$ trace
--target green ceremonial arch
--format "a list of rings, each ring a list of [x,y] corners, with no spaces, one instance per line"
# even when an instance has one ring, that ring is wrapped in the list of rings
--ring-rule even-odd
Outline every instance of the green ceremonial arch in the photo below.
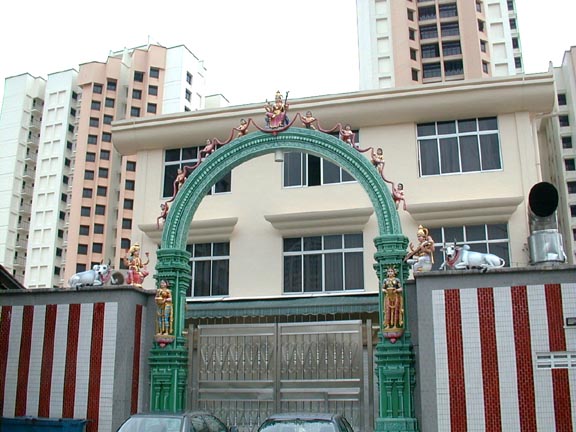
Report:
[[[408,240],[402,233],[399,218],[391,194],[381,176],[364,155],[354,148],[329,134],[305,128],[290,128],[284,131],[254,132],[234,140],[222,146],[203,161],[189,176],[177,194],[168,214],[163,230],[160,248],[157,253],[156,280],[167,280],[172,288],[174,312],[174,341],[164,347],[155,342],[150,355],[151,383],[151,411],[177,411],[186,409],[186,390],[188,367],[188,354],[185,341],[185,324],[186,290],[191,281],[189,260],[190,255],[186,248],[189,227],[200,203],[213,184],[234,168],[249,160],[268,153],[294,151],[310,153],[328,160],[345,169],[360,183],[372,202],[378,224],[379,236],[374,239],[376,249],[374,267],[381,285],[388,266],[394,266],[398,271],[398,275],[403,285],[409,270],[404,261]],[[376,422],[376,430],[413,431],[417,430],[413,404],[414,372],[414,358],[406,316],[404,333],[394,343],[380,335],[376,353],[377,373],[380,393],[379,402],[379,416]],[[382,289],[380,293],[380,321],[383,322]]]

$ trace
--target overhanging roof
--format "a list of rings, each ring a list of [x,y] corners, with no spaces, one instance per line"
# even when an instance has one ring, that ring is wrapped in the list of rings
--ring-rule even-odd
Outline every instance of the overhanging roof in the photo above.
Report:
[[[301,297],[286,296],[281,298],[249,299],[242,299],[234,300],[224,299],[213,301],[189,301],[186,306],[186,319],[215,318],[276,316],[291,315],[326,315],[342,313],[369,313],[378,312],[379,308],[378,292],[372,293],[333,295],[324,295]]]

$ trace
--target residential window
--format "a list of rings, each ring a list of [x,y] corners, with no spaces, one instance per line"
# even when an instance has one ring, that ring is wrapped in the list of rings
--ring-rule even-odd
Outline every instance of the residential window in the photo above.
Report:
[[[318,186],[328,184],[354,182],[355,180],[348,172],[337,165],[329,161],[317,156],[305,153],[295,152],[284,152],[283,173],[283,183],[284,187],[305,187]]]
[[[442,73],[441,71],[441,67],[440,63],[430,63],[428,64],[424,64],[423,67],[423,77],[424,79],[429,78],[441,77]]]
[[[460,246],[467,243],[472,251],[495,254],[504,260],[507,267],[510,267],[509,243],[507,223],[497,223],[495,224],[485,224],[430,228],[429,233],[434,240],[436,244],[452,244],[455,242]],[[438,270],[445,260],[444,253],[440,247],[436,247],[434,253],[434,259],[433,270]]]
[[[93,180],[94,178],[94,171],[92,170],[86,170],[84,173],[84,179],[87,180]]]
[[[536,353],[536,368],[539,369],[549,370],[554,369],[576,369],[576,352],[547,352],[545,353]]]
[[[123,218],[122,221],[122,229],[131,229],[132,227],[132,220],[127,218]]]
[[[456,36],[460,35],[458,22],[452,22],[448,23],[442,23],[441,26],[441,31],[442,37]]]
[[[99,101],[92,100],[91,103],[91,109],[94,110],[100,110],[101,108],[101,102]]]
[[[99,127],[99,119],[94,117],[90,117],[89,122],[90,127]]]
[[[102,84],[93,83],[93,93],[100,94],[102,94],[103,87]]]
[[[422,21],[436,19],[436,7],[434,6],[424,6],[426,7],[422,7],[418,8],[418,13],[419,21]]]
[[[106,98],[105,101],[105,106],[110,108],[114,108],[115,104],[115,99],[111,98]]]
[[[482,64],[482,68],[484,73],[488,74],[489,72],[489,65],[488,63],[483,61]]]
[[[81,209],[81,216],[90,216],[91,212],[91,211],[90,207],[84,206],[82,206]]]
[[[456,3],[450,3],[446,4],[440,4],[439,7],[439,14],[440,18],[456,17],[458,16]]]
[[[107,90],[110,91],[116,91],[117,87],[117,81],[115,80],[108,80],[107,83]]]
[[[95,223],[93,226],[94,235],[95,234],[103,234],[104,232],[104,225],[99,223]]]
[[[229,294],[229,271],[230,251],[229,242],[220,242],[218,243],[211,243],[191,244],[187,246],[187,250],[192,254],[190,259],[192,280],[187,292],[187,297],[225,296]]]
[[[576,163],[574,158],[568,158],[564,160],[565,166],[565,170],[568,171],[576,171]]]
[[[519,39],[517,37],[513,37],[512,39],[512,43],[513,49],[519,49]]]
[[[76,273],[86,271],[87,267],[86,264],[78,263],[76,265]]]
[[[149,75],[152,78],[159,78],[160,71],[159,68],[151,67],[150,66]]]
[[[133,180],[125,180],[125,189],[128,190],[135,190],[135,181]]]
[[[95,207],[95,214],[98,215],[105,215],[105,211],[106,209],[104,205],[100,205],[98,203]]]
[[[463,64],[462,60],[452,60],[450,61],[445,61],[444,63],[444,67],[445,75],[448,76],[463,75]]]
[[[62,193],[61,196],[61,200],[63,203],[67,203],[68,197],[66,193]]]
[[[72,91],[72,95],[71,96],[73,100],[77,100],[78,98],[78,93],[74,91]]]
[[[510,18],[509,22],[510,24],[510,28],[513,30],[517,28],[517,26],[516,19],[514,18]]]
[[[71,141],[67,141],[67,142],[66,146],[68,150],[72,150],[73,148],[73,143]]]
[[[461,48],[460,41],[447,41],[449,42],[444,42],[442,43],[442,47],[443,55],[446,56],[460,55],[462,52]]]
[[[480,32],[484,32],[485,28],[485,22],[481,20],[478,20],[478,29]]]
[[[57,257],[61,257],[62,255],[63,250],[60,248],[56,248],[55,254]]]
[[[488,171],[501,169],[501,160],[497,117],[485,118],[418,124],[417,129],[419,152],[420,175],[423,176],[470,172]]]
[[[103,123],[106,124],[110,125],[111,124],[113,120],[113,117],[114,116],[105,114],[103,117]]]
[[[110,158],[110,152],[111,151],[102,149],[100,152],[100,159],[105,160],[109,160]]]
[[[124,249],[129,249],[131,245],[131,243],[130,239],[124,238],[122,238],[121,241],[121,248]]]
[[[515,57],[514,59],[516,69],[517,68],[522,68],[522,61],[521,57]]]
[[[177,149],[169,149],[165,151],[163,194],[164,198],[173,196],[174,192],[174,185],[179,169],[184,169],[184,167],[191,167],[197,164],[199,147],[188,147]],[[227,193],[231,192],[231,172],[227,172],[211,189],[208,194],[214,194]],[[189,176],[192,170],[187,170]]]
[[[576,217],[576,205],[570,205],[570,209],[571,217]]]
[[[507,3],[507,7],[509,11],[514,11],[514,1],[512,0],[508,0]]]
[[[138,89],[133,89],[132,94],[132,98],[140,100],[142,97],[142,90]]]
[[[140,115],[140,109],[141,108],[132,106],[131,109],[130,113],[131,117],[139,117]]]
[[[108,178],[109,173],[109,169],[108,168],[100,167],[98,172],[98,176],[101,178]]]
[[[86,155],[86,162],[94,162],[96,159],[96,154],[92,152],[87,152]]]
[[[567,101],[566,94],[564,93],[560,93],[557,95],[558,105],[563,106],[567,105]]]
[[[84,244],[78,244],[77,251],[78,254],[83,255],[87,255],[88,251],[88,245]]]
[[[417,60],[417,51],[415,49],[411,48],[410,49],[410,56],[411,60]]]
[[[334,292],[364,289],[363,260],[363,236],[360,232],[352,234],[343,234],[319,236],[284,238],[283,242],[284,280],[283,293]]]
[[[136,163],[137,162],[128,160],[126,163],[126,170],[128,171],[135,172],[136,170]]]
[[[572,137],[570,136],[563,136],[561,137],[562,143],[562,147],[565,149],[569,149],[573,147],[572,144]]]
[[[83,198],[92,198],[93,192],[93,190],[89,188],[83,188],[83,192],[82,194]]]
[[[434,44],[429,44],[421,45],[422,57],[423,58],[436,58],[440,56],[439,46],[438,43],[432,43]]]
[[[407,17],[409,21],[414,21],[414,17],[415,11],[411,9],[407,9]]]
[[[63,184],[64,184],[68,185],[69,183],[69,177],[65,175],[64,174],[62,178]]]
[[[59,239],[60,238],[63,239],[64,237],[64,231],[62,229],[58,229],[57,231],[57,235]]]
[[[66,215],[67,214],[63,211],[59,211],[59,219],[63,221],[65,221]]]
[[[417,69],[413,69],[411,70],[412,74],[412,80],[415,81],[419,81],[419,71]]]
[[[192,83],[192,74],[190,72],[186,72],[186,82],[191,85]]]
[[[438,38],[438,30],[436,24],[433,25],[423,26],[420,27],[420,39],[424,40],[425,39],[434,39]]]
[[[568,193],[571,194],[576,194],[576,181],[568,181],[567,184]]]
[[[409,39],[413,41],[417,40],[416,39],[416,30],[411,28],[409,28]]]
[[[190,102],[191,100],[191,93],[187,88],[185,91],[185,99]]]
[[[125,199],[124,202],[123,208],[125,209],[132,210],[134,206],[134,200],[130,199]]]
[[[147,112],[150,113],[156,113],[157,111],[157,104],[152,103],[148,103],[147,106]]]
[[[72,133],[74,133],[74,125],[70,124],[68,126],[68,131]]]
[[[88,135],[87,143],[90,144],[97,144],[97,136],[95,135]]]
[[[480,40],[480,47],[482,52],[486,53],[487,51],[487,42],[483,40]]]
[[[569,116],[567,115],[560,115],[559,118],[559,122],[561,127],[565,127],[570,126]]]
[[[112,140],[112,134],[109,132],[103,132],[102,135],[102,141],[105,142],[111,142]]]
[[[134,81],[137,82],[143,82],[144,78],[144,72],[140,71],[135,71],[134,74]]]
[[[107,187],[105,186],[97,186],[97,196],[101,196],[105,197],[107,194]]]
[[[70,110],[70,115],[73,117],[77,116],[76,115],[76,109],[72,108]]]
[[[93,243],[92,246],[92,252],[95,253],[102,253],[103,249],[103,244],[101,243]]]
[[[61,272],[61,268],[56,266],[55,268],[54,266],[54,274],[55,276],[59,276]]]
[[[151,95],[157,96],[158,94],[158,86],[152,85],[151,84],[148,88],[148,94]]]

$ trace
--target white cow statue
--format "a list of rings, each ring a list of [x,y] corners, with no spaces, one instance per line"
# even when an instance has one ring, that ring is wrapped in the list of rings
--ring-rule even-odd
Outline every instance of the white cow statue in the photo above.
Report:
[[[69,281],[69,287],[76,289],[83,286],[101,286],[108,282],[110,279],[111,268],[109,264],[100,263],[102,264],[95,264],[92,269],[74,274]]]
[[[500,268],[505,265],[505,261],[501,258],[494,254],[471,251],[469,245],[465,244],[461,247],[457,246],[455,242],[453,245],[445,246],[441,249],[445,252],[446,259],[439,269],[454,269],[458,270],[469,269],[480,269],[485,272],[489,269]]]

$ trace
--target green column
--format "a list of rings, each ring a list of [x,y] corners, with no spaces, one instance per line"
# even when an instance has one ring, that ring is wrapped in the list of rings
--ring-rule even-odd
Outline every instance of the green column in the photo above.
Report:
[[[374,267],[379,277],[380,323],[379,341],[376,347],[375,359],[376,367],[376,373],[379,389],[379,414],[376,420],[375,430],[379,432],[392,431],[418,431],[418,427],[413,404],[413,394],[415,383],[414,355],[409,328],[409,318],[406,312],[406,290],[403,291],[404,301],[404,327],[402,333],[392,338],[383,331],[382,325],[385,311],[383,310],[384,298],[381,287],[386,276],[386,271],[389,266],[395,267],[398,271],[397,276],[400,280],[403,288],[409,273],[409,266],[403,261],[409,239],[400,234],[391,234],[378,237],[374,239],[377,251],[375,255],[376,263]]]
[[[158,263],[156,267],[157,273],[154,277],[159,281],[164,280],[168,281],[172,290],[173,308],[174,336],[172,343],[162,346],[155,341],[149,357],[151,385],[151,394],[150,407],[151,411],[163,411],[174,412],[186,410],[186,393],[188,366],[188,354],[185,337],[183,333],[185,327],[186,291],[190,284],[191,280],[189,260],[190,255],[186,250],[172,249],[162,249],[157,252]]]

